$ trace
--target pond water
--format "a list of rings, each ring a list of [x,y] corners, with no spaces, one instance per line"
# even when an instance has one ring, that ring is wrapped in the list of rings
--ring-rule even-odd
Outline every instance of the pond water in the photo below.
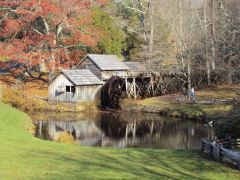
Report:
[[[60,134],[64,132],[67,132],[74,137],[75,141],[82,146],[103,146],[123,148],[125,147],[148,148],[186,149],[199,149],[201,145],[201,138],[206,137],[214,137],[214,129],[206,125],[189,121],[184,121],[177,119],[167,117],[163,117],[156,114],[127,113],[119,112],[104,112],[102,113],[94,113],[90,115],[67,113],[62,114],[56,113],[43,113],[33,115],[32,117],[36,126],[36,131],[35,136],[45,140],[57,140]]]

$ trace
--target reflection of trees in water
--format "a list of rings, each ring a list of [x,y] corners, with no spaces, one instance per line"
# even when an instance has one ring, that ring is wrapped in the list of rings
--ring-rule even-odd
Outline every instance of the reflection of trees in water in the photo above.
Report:
[[[46,122],[40,121],[36,124],[35,135],[35,136],[40,138],[43,139],[49,140],[53,140],[53,139],[49,133],[48,128],[48,124]]]
[[[76,121],[54,121],[53,117],[48,116],[48,121],[43,122],[43,121],[38,122],[38,125],[36,131],[36,135],[41,138],[55,140],[61,132],[67,132],[73,135],[76,140],[80,140],[82,145],[93,145],[112,146],[123,147],[127,146],[134,147],[145,147],[168,148],[186,148],[199,147],[201,137],[206,137],[208,133],[211,134],[211,130],[202,127],[202,124],[198,127],[195,123],[185,122],[170,118],[162,117],[156,114],[126,113],[112,112],[114,113],[103,113],[94,115],[90,118],[85,116],[77,116]],[[69,116],[72,120],[75,117]]]
[[[136,135],[140,137],[146,136],[144,135],[147,134],[151,134],[155,131],[161,129],[163,121],[161,117],[151,116],[154,118],[151,118],[148,116],[141,114],[124,114],[117,113],[113,114],[102,114],[100,118],[100,126],[101,128],[104,132],[106,136],[116,138],[121,138],[126,136],[126,134],[131,137]]]
[[[94,121],[83,120],[83,121],[68,122],[64,121],[39,121],[37,125],[37,127],[36,136],[42,138],[42,139],[53,140],[57,140],[60,134],[64,132],[66,132],[74,137],[75,140],[83,140],[88,138],[89,143],[90,141],[94,143],[100,140],[101,138],[101,130],[99,129]]]
[[[99,115],[99,113],[77,113],[61,112],[57,113],[53,112],[52,113],[50,112],[46,113],[40,112],[38,113],[30,114],[30,115],[33,120],[40,121],[61,121],[72,122],[76,121],[89,120],[91,121],[97,119],[97,118]]]
[[[125,138],[125,144],[130,146],[151,147],[160,147],[181,148],[188,149],[194,147],[199,147],[200,142],[200,138],[205,137],[209,129],[208,129],[206,133],[206,128],[196,127],[195,128],[196,124],[191,123],[187,122],[185,123],[181,121],[177,120],[167,120],[159,115],[137,114],[132,115],[122,114],[116,114],[112,115],[101,116],[101,128],[104,133],[106,137],[112,138],[120,140]],[[126,120],[126,116],[127,117],[131,118]]]

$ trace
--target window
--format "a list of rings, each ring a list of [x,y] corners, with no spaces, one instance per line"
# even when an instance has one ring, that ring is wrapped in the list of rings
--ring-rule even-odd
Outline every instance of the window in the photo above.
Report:
[[[66,86],[66,92],[71,92],[71,86]]]
[[[66,86],[66,92],[70,92],[75,93],[76,89],[75,91],[75,86]]]
[[[71,86],[71,92],[74,93],[75,93],[75,86]]]

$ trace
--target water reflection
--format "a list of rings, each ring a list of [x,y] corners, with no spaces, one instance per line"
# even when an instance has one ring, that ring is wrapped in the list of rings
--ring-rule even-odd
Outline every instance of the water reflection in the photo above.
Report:
[[[123,113],[101,113],[89,115],[75,114],[38,114],[34,116],[36,127],[36,136],[46,140],[57,140],[59,136],[62,132],[67,132],[72,135],[77,142],[84,146],[100,146],[123,147],[159,148],[182,149],[196,149],[200,148],[200,141],[202,137],[214,137],[214,130],[211,128],[202,124],[197,124],[190,121],[181,121],[176,119],[163,117],[155,114],[124,113]]]

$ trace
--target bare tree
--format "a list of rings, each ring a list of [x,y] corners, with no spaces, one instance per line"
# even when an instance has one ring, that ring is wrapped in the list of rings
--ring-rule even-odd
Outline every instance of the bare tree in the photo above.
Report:
[[[154,22],[154,13],[155,1],[157,0],[130,0],[132,1],[126,0],[120,0],[121,4],[126,8],[133,11],[138,14],[141,23],[141,27],[140,32],[141,30],[144,41],[145,60],[149,65],[149,60],[152,58],[154,46],[154,27],[155,29]]]

